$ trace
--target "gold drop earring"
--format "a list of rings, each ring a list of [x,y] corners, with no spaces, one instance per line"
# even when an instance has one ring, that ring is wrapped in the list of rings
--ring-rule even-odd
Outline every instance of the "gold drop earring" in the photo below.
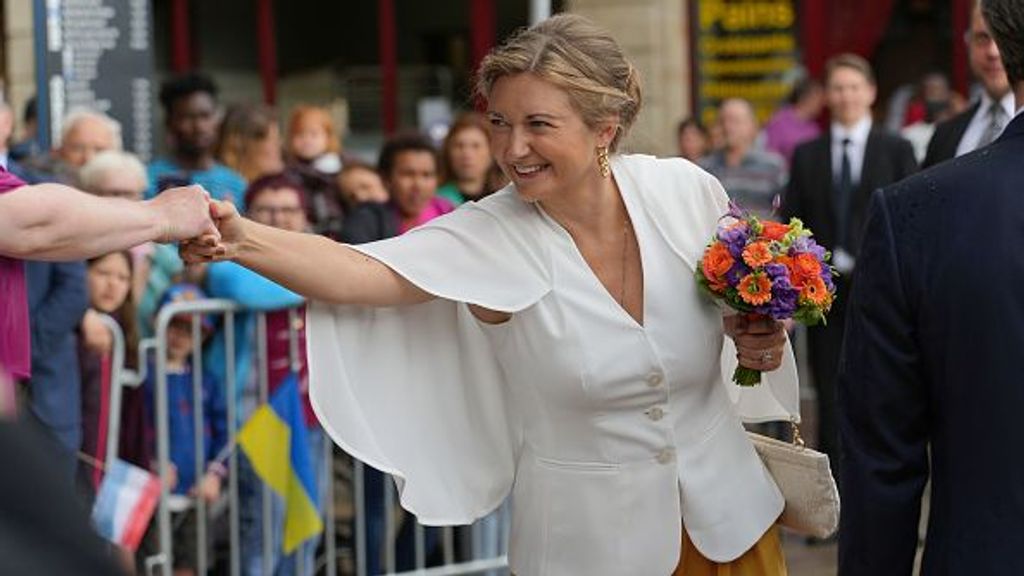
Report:
[[[602,177],[607,178],[609,177],[611,173],[608,152],[608,148],[605,146],[601,146],[597,148],[597,160]]]

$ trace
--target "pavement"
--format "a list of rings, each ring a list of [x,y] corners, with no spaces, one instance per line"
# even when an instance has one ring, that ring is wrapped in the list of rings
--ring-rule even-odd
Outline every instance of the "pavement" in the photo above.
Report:
[[[837,572],[837,545],[833,543],[813,546],[806,544],[803,536],[786,532],[783,536],[783,547],[788,569],[789,576],[835,576]]]

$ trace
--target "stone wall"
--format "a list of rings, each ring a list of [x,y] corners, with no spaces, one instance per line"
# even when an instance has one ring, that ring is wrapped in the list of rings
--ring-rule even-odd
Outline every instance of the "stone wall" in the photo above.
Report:
[[[644,96],[644,106],[623,149],[630,151],[663,155],[672,155],[676,153],[675,126],[691,110],[689,38],[689,0],[571,0],[566,2],[566,10],[588,17],[608,29],[640,72]]]
[[[21,133],[21,118],[25,101],[35,94],[35,69],[33,19],[32,2],[25,0],[8,0],[3,3],[6,44],[3,48],[3,55],[5,59],[6,75],[4,86],[4,97],[14,110],[16,121],[15,139],[19,138]]]

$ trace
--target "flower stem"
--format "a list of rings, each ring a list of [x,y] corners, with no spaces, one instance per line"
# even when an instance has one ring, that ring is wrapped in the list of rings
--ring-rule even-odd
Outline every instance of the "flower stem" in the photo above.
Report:
[[[750,387],[758,385],[761,383],[761,371],[741,366],[737,366],[732,377],[733,382],[740,386],[746,387]]]

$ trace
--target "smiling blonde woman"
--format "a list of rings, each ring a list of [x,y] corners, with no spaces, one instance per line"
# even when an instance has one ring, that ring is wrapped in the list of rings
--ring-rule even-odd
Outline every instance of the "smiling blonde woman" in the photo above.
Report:
[[[518,34],[484,60],[479,73],[495,159],[512,182],[505,189],[391,240],[355,247],[269,229],[240,218],[230,204],[214,204],[223,240],[201,239],[183,247],[189,261],[232,258],[312,298],[309,321],[312,397],[317,414],[332,438],[353,455],[396,477],[403,505],[427,524],[463,524],[484,516],[512,494],[511,568],[517,575],[729,574],[785,574],[775,523],[784,499],[747,440],[741,422],[786,418],[797,412],[797,375],[784,331],[775,323],[748,324],[728,318],[699,295],[692,268],[728,204],[719,182],[689,162],[615,153],[641,106],[640,79],[611,36],[579,16],[559,15]],[[769,371],[762,387],[742,390],[725,383],[737,360],[745,366]]]

